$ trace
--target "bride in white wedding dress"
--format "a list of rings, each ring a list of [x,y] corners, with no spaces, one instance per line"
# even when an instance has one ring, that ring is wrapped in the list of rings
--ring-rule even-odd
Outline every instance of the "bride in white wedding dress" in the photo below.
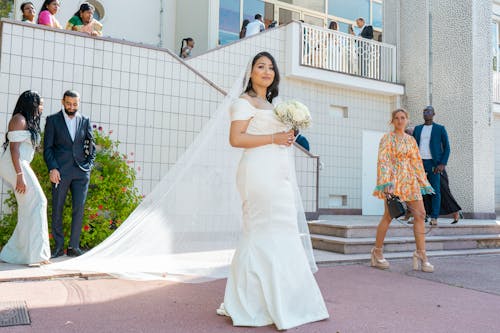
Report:
[[[185,282],[200,282],[229,277],[225,298],[226,310],[222,307],[217,312],[230,315],[235,325],[261,326],[275,323],[279,330],[326,318],[328,314],[321,294],[312,273],[317,270],[294,168],[293,135],[274,117],[271,104],[264,99],[269,96],[258,87],[273,86],[271,100],[277,96],[278,72],[275,64],[272,76],[267,72],[256,78],[251,61],[207,124],[182,156],[153,190],[115,232],[95,248],[81,256],[60,263],[44,266],[45,269],[87,272],[101,272],[128,279],[155,280],[162,279]],[[231,135],[232,145],[247,148],[243,151],[230,146],[228,139],[232,116],[231,130],[241,135]],[[248,84],[258,80],[254,89],[248,90]],[[272,55],[254,58],[271,61]],[[246,136],[254,138],[245,141]],[[247,95],[239,98],[247,90]]]
[[[286,329],[310,322],[324,319],[329,317],[323,298],[312,273],[300,236],[298,227],[294,183],[292,179],[295,175],[293,168],[294,162],[290,147],[294,140],[294,132],[278,120],[274,114],[272,101],[278,95],[279,73],[274,59],[267,51],[256,55],[252,62],[251,74],[244,94],[231,105],[231,117],[230,142],[232,146],[245,149],[237,171],[237,185],[242,200],[243,222],[243,234],[233,258],[223,304],[217,313],[230,316],[235,326],[262,326],[274,323],[278,329]]]

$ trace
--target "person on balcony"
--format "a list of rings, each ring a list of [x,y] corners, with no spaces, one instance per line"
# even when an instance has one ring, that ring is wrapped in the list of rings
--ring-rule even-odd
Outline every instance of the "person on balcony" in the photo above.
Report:
[[[357,31],[359,31],[357,35],[364,38],[369,39],[373,39],[373,27],[370,25],[366,25],[365,20],[364,18],[360,17],[356,19],[356,25],[359,30]]]
[[[62,27],[58,21],[55,16],[59,10],[60,4],[58,0],[45,0],[41,8],[38,18],[38,24],[48,26],[53,28],[57,28],[62,29]]]
[[[246,37],[247,27],[250,22],[248,19],[245,19],[242,24],[242,26],[239,34],[239,38],[241,39]]]
[[[102,29],[103,27],[101,23],[93,18],[95,10],[94,6],[86,2],[85,2],[80,5],[79,11],[75,13],[73,17],[67,22],[66,29],[67,30],[77,31],[86,33],[92,36],[102,36]]]
[[[20,9],[22,13],[22,22],[31,23],[36,24],[35,18],[36,14],[35,7],[34,9],[34,4],[31,2],[23,2],[20,7]]]
[[[263,22],[262,15],[260,14],[256,14],[255,16],[255,20],[247,25],[246,33],[246,37],[249,37],[257,34],[265,30],[265,25]]]
[[[181,43],[181,46],[180,57],[184,59],[191,57],[192,53],[192,49],[194,48],[195,43],[193,38],[189,37],[188,38],[184,38]]]

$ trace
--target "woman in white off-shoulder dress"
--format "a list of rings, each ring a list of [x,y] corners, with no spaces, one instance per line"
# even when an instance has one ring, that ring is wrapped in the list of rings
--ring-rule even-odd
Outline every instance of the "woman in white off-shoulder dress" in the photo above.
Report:
[[[294,140],[294,133],[276,118],[271,103],[278,94],[279,75],[275,61],[269,53],[263,52],[256,55],[252,62],[250,77],[244,94],[231,105],[231,117],[230,142],[233,147],[245,148],[237,172],[237,186],[242,200],[243,222],[243,233],[233,259],[225,293],[224,301],[217,313],[230,316],[235,326],[262,326],[274,323],[278,329],[287,329],[310,322],[321,320],[329,317],[323,298],[313,275],[316,266],[310,266],[298,228],[297,216],[294,163],[291,145]]]
[[[50,256],[50,248],[48,236],[47,215],[47,200],[35,174],[30,166],[36,147],[40,142],[40,116],[43,110],[43,101],[38,93],[33,91],[24,91],[18,100],[9,125],[5,143],[0,152],[0,177],[6,182],[11,185],[14,190],[18,206],[18,219],[16,227],[7,244],[1,249],[0,260],[10,263],[35,265],[48,263]]]

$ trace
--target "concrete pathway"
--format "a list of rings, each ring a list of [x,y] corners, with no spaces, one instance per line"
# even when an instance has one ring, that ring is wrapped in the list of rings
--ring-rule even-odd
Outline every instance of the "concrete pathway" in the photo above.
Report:
[[[487,333],[500,332],[500,268],[500,255],[439,258],[432,259],[437,271],[433,274],[411,271],[411,259],[394,260],[390,271],[383,271],[371,268],[364,264],[321,267],[316,276],[331,315],[331,319],[288,330],[292,332],[323,332],[328,333],[343,332],[408,332],[476,332]],[[275,332],[275,326],[259,328],[234,328],[229,319],[215,315],[215,311],[223,297],[225,281],[221,280],[202,284],[182,284],[166,282],[142,282],[111,279],[73,279],[0,283],[0,297],[2,301],[23,300],[27,302],[32,322],[32,326],[20,326],[0,329],[0,333],[9,332],[170,332],[180,333],[207,332],[213,333],[238,332]]]

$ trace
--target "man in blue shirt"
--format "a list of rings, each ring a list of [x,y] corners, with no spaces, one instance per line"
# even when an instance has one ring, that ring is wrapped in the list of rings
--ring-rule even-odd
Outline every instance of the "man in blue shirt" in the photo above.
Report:
[[[439,215],[441,204],[440,182],[441,174],[445,169],[450,153],[450,146],[448,136],[445,127],[432,121],[435,115],[434,107],[428,106],[423,109],[424,124],[416,126],[414,130],[413,135],[418,145],[428,179],[435,192],[435,194],[432,199],[431,224],[436,226]]]

